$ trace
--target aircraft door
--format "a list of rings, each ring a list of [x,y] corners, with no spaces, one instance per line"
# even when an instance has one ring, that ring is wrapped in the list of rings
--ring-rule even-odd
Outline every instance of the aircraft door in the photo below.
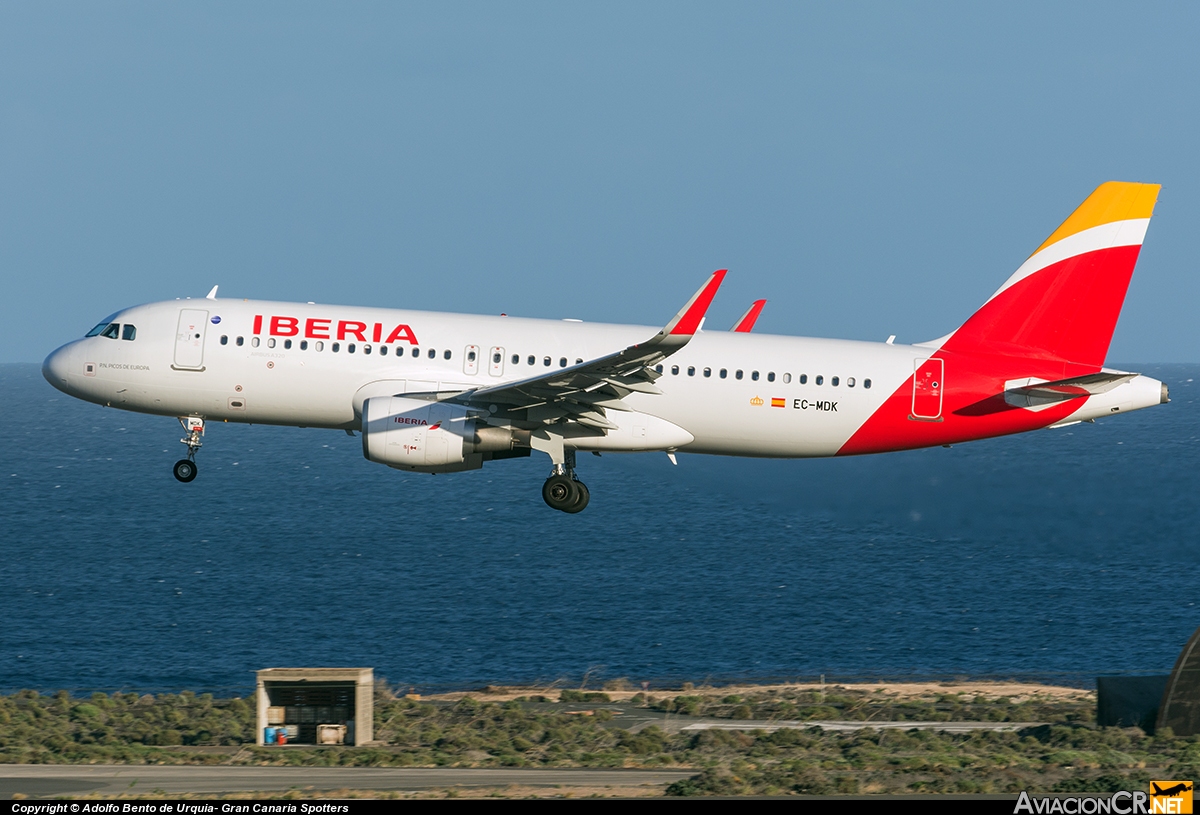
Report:
[[[501,376],[504,372],[504,348],[500,347],[492,347],[489,352],[489,373],[493,376]]]
[[[942,409],[944,382],[944,362],[941,358],[915,359],[914,366],[912,409],[912,418],[922,420],[940,420]]]
[[[474,375],[478,374],[480,347],[475,345],[467,345],[464,351],[464,362],[463,373],[469,375]]]
[[[204,341],[209,311],[194,309],[181,309],[178,321],[174,355],[174,368],[186,370],[203,370]]]

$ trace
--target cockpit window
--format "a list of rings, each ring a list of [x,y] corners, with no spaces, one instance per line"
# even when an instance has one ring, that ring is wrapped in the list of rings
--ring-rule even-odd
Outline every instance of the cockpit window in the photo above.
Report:
[[[121,339],[131,341],[136,339],[136,327],[131,324],[125,324],[122,329]]]
[[[118,339],[120,324],[116,323],[111,323],[100,332],[100,336],[113,339]]]
[[[113,313],[108,316],[85,335],[87,337],[92,337],[100,335],[112,324],[118,313]]]

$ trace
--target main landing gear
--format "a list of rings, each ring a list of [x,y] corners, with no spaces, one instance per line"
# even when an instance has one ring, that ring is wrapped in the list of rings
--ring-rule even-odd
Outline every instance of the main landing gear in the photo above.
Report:
[[[542,493],[545,503],[554,509],[573,514],[580,512],[589,504],[590,492],[584,483],[578,480],[575,475],[575,450],[566,450],[564,463],[556,464],[550,476],[543,485]]]
[[[195,462],[196,453],[202,445],[201,438],[204,432],[204,419],[195,417],[181,417],[179,420],[187,435],[179,441],[188,447],[187,457],[176,462],[173,468],[174,477],[180,482],[188,483],[195,479],[197,472],[197,466]]]

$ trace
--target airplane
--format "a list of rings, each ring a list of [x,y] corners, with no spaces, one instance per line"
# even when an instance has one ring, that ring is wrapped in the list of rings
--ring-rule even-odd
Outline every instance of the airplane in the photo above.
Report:
[[[1194,786],[1185,782],[1180,782],[1165,789],[1159,787],[1157,783],[1151,782],[1152,789],[1151,796],[1158,797],[1160,796],[1173,797],[1185,792],[1191,791]]]
[[[173,466],[176,480],[192,482],[204,433],[212,422],[239,422],[359,431],[365,458],[401,470],[428,473],[469,471],[506,459],[545,453],[553,466],[541,492],[550,508],[574,514],[587,507],[591,492],[577,476],[577,453],[664,452],[675,462],[676,452],[777,458],[845,456],[940,446],[1087,421],[1169,402],[1167,385],[1145,375],[1105,368],[1103,364],[1160,186],[1110,181],[1098,187],[977,311],[955,330],[936,340],[909,345],[771,335],[750,332],[763,301],[758,301],[730,331],[702,331],[705,315],[726,273],[717,270],[662,329],[653,327],[266,301],[217,299],[217,286],[202,300],[176,300],[124,308],[46,357],[42,373],[53,386],[74,397],[109,407],[178,418],[187,455]]]

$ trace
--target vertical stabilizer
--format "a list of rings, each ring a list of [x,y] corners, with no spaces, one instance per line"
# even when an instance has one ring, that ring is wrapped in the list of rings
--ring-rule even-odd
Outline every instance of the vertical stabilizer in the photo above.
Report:
[[[1081,364],[1097,368],[1102,367],[1161,185],[1118,182],[1103,183],[1055,230],[989,300],[941,345],[945,351],[992,351]]]

